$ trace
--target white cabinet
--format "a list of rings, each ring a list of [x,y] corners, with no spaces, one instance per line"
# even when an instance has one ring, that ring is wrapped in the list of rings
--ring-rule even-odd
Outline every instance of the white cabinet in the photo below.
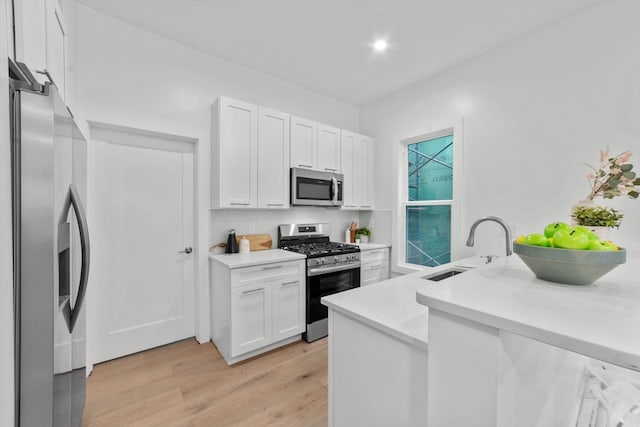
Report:
[[[298,117],[292,116],[291,121],[290,152],[290,166],[329,172],[339,173],[341,168],[340,129]]]
[[[25,63],[40,82],[47,81],[45,77],[35,72],[46,69],[46,26],[45,22],[46,10],[46,5],[45,0],[21,0],[14,2],[14,24],[16,51],[16,60]]]
[[[305,331],[305,277],[300,278],[292,275],[273,281],[271,286],[273,310],[272,321],[273,341],[276,342],[301,333]]]
[[[47,81],[46,77],[39,72],[48,71],[54,81],[63,100],[65,99],[66,85],[66,41],[65,20],[58,0],[22,0],[14,3],[15,27],[16,60],[25,63],[36,78],[41,82]]]
[[[272,318],[271,287],[257,280],[255,284],[231,289],[231,322],[232,328],[231,355],[238,355],[266,346],[272,342],[272,331],[271,322]]]
[[[341,154],[340,143],[340,129],[326,125],[318,124],[317,129],[318,139],[317,146],[317,165],[316,169],[329,172],[339,173],[341,168],[340,161]]]
[[[289,183],[290,179],[289,168],[290,115],[281,112],[258,107],[258,169],[257,176],[258,198],[257,202],[258,208],[289,208]]]
[[[289,146],[290,118],[288,114],[264,108],[221,95],[212,106],[211,175],[211,209],[230,208],[276,208],[280,209],[289,207]]]
[[[373,209],[373,188],[374,184],[373,179],[373,139],[366,136],[343,130],[341,134],[341,169],[344,176],[343,191],[343,209],[353,209],[364,210]]]
[[[212,131],[211,152],[212,158],[211,169],[211,205],[212,209],[221,208],[257,208],[258,117],[257,106],[244,102],[221,96],[215,102],[212,107]]]
[[[310,169],[314,169],[317,162],[316,156],[317,154],[317,123],[300,117],[291,116],[290,149],[290,166]]]
[[[58,0],[47,0],[46,3],[46,68],[55,84],[61,97],[65,100],[66,90],[66,38],[64,17]]]
[[[271,263],[263,265],[238,268],[230,268],[219,261],[211,260],[211,274],[212,340],[229,365],[299,339],[305,328],[305,261],[301,260]]]
[[[389,278],[389,247],[367,250],[361,249],[361,286],[369,285]]]

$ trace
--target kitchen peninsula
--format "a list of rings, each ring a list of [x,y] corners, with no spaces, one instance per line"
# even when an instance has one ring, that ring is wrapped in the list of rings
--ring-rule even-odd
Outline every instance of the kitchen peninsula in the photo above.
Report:
[[[408,399],[396,417],[418,412],[422,420],[412,418],[394,419],[405,425],[423,424],[426,419],[429,425],[518,426],[574,425],[582,397],[586,364],[602,360],[606,366],[635,375],[640,369],[640,310],[640,292],[637,270],[632,259],[588,287],[557,284],[537,279],[515,255],[438,282],[423,280],[431,271],[415,273],[324,299],[330,310],[330,422],[341,425],[359,414],[341,404],[340,399],[351,392],[349,377],[367,373],[345,371],[345,366],[356,365],[342,350],[341,328],[357,328],[383,336],[390,343],[400,342],[409,346],[404,352],[388,351],[385,359],[376,356],[387,351],[376,349],[366,362],[399,374],[395,377],[378,377],[380,382],[402,383],[404,388],[398,399]],[[366,404],[371,412],[377,413],[387,397],[377,400],[376,390],[366,396],[370,399]],[[365,345],[356,338],[354,347]],[[413,376],[405,377],[405,372],[413,372]],[[371,425],[382,425],[378,419]]]

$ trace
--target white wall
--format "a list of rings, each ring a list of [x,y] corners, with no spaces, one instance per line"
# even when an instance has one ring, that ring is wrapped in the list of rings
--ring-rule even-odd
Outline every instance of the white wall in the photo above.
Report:
[[[464,229],[466,235],[473,220],[486,215],[499,215],[515,226],[517,234],[537,233],[548,223],[559,220],[569,221],[570,207],[588,194],[585,163],[596,164],[599,160],[599,149],[609,146],[614,155],[626,150],[634,150],[632,161],[640,174],[640,57],[638,53],[640,3],[633,0],[613,0],[597,4],[575,15],[549,25],[534,33],[447,70],[436,76],[362,108],[360,112],[361,131],[376,138],[376,202],[378,208],[395,208],[397,168],[382,167],[395,153],[399,140],[449,126],[456,118],[464,116]],[[606,204],[624,211],[625,218],[614,239],[630,249],[630,254],[640,249],[640,201],[618,198]],[[478,230],[475,249],[465,248],[464,256],[478,252],[504,254],[504,242],[498,227],[483,224]]]
[[[197,138],[196,171],[199,184],[197,191],[197,219],[199,234],[194,245],[198,258],[197,276],[198,286],[197,295],[200,323],[205,328],[196,335],[200,340],[208,340],[208,246],[226,240],[226,231],[231,225],[240,231],[254,223],[256,233],[269,232],[274,234],[276,225],[282,222],[313,218],[347,223],[346,215],[323,208],[311,214],[297,208],[285,213],[262,212],[257,213],[209,211],[210,105],[221,94],[290,113],[349,130],[358,131],[358,112],[356,108],[306,90],[269,76],[181,45],[114,19],[79,4],[76,9],[77,51],[76,59],[78,87],[76,92],[80,112],[86,119]],[[89,151],[89,166],[100,159],[92,158]],[[91,186],[91,173],[89,169],[89,181]]]
[[[14,421],[14,342],[13,303],[12,224],[11,213],[11,160],[9,139],[10,131],[9,123],[8,70],[7,58],[10,54],[8,37],[10,24],[7,20],[10,2],[0,0],[0,142],[0,201],[0,349],[0,413],[0,426],[12,426]]]

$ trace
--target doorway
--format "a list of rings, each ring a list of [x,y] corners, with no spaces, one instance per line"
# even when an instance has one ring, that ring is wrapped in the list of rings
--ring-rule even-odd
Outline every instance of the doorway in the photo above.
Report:
[[[92,124],[91,137],[89,183],[89,225],[93,230],[93,265],[90,274],[90,297],[93,302],[89,323],[93,364],[105,361],[194,336],[195,323],[195,273],[194,235],[195,219],[194,162],[195,140],[169,135],[116,126]]]

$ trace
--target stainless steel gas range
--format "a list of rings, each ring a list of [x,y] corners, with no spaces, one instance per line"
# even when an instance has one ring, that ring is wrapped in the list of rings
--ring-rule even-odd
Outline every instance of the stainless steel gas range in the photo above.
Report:
[[[358,246],[330,241],[330,225],[326,223],[316,223],[312,224],[283,224],[278,227],[278,248],[303,254],[307,256],[306,265],[306,331],[302,336],[308,343],[328,335],[328,309],[320,303],[322,297],[354,288],[360,286],[360,250]]]

